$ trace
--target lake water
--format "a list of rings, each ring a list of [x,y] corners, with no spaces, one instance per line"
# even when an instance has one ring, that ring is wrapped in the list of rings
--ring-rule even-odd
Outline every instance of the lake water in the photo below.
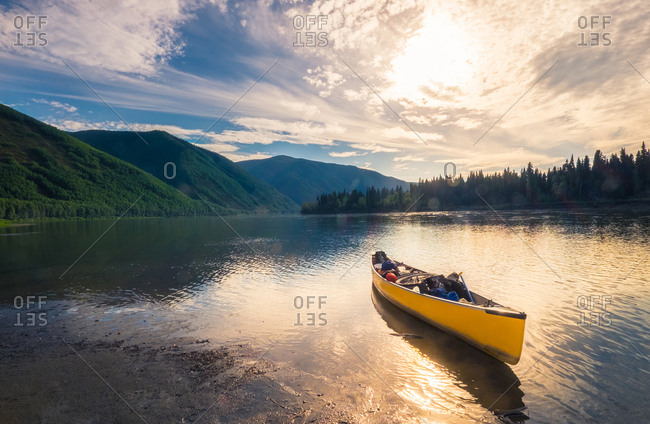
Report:
[[[348,387],[366,387],[358,396],[359,402],[371,402],[373,388],[395,391],[391,401],[403,407],[403,422],[499,422],[492,411],[525,407],[531,423],[578,423],[649,422],[645,406],[650,389],[649,290],[650,264],[650,218],[647,213],[617,211],[577,210],[569,211],[501,212],[465,212],[368,215],[251,217],[227,218],[232,230],[220,218],[121,220],[93,245],[113,221],[60,222],[0,229],[0,298],[2,325],[14,325],[17,313],[24,320],[27,296],[46,296],[42,309],[49,326],[66,325],[81,334],[119,331],[122,338],[134,341],[183,335],[209,339],[215,343],[248,343],[268,352],[267,357],[324,378],[347,379]],[[371,290],[370,254],[376,250],[427,271],[442,273],[462,272],[470,289],[528,314],[522,359],[516,366],[508,366],[394,308]],[[399,337],[394,334],[410,333],[420,337]],[[69,268],[90,245],[91,249]]]

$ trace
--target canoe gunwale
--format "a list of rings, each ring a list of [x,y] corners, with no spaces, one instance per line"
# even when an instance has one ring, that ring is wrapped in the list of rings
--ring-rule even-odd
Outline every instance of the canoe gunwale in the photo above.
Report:
[[[519,362],[523,346],[524,328],[527,314],[502,305],[486,306],[449,300],[421,293],[412,289],[416,286],[410,287],[389,281],[382,276],[376,268],[375,269],[374,254],[371,268],[373,272],[372,284],[381,296],[400,309],[438,328],[459,338],[503,362],[513,365]],[[487,328],[499,332],[498,328],[508,328],[507,333],[512,335],[514,343],[510,342],[504,342],[503,337],[495,336],[499,341],[479,336],[476,332],[476,327],[467,327],[467,320],[463,326],[459,327],[448,322],[448,319],[440,319],[426,312],[420,311],[425,303],[427,308],[439,309],[435,305],[447,310],[446,314],[477,314],[485,311],[483,329]],[[409,267],[417,273],[430,274],[414,268]],[[471,319],[479,319],[478,315]],[[479,293],[473,293],[482,298]],[[499,327],[491,327],[495,324]],[[403,296],[398,294],[403,292]],[[422,301],[417,301],[418,297]]]
[[[520,319],[524,319],[524,321],[527,317],[526,313],[522,312],[515,312],[505,311],[498,309],[491,308],[485,307],[485,312],[489,314],[503,316],[511,318]]]
[[[468,303],[464,303],[450,300],[414,291],[414,290],[403,285],[386,280],[373,266],[372,269],[374,273],[386,283],[404,290],[426,298],[441,302],[443,302],[457,306],[479,310],[483,311],[490,314],[503,316],[520,319],[526,319],[527,317],[526,313],[517,311],[511,308],[500,305],[502,307],[485,306]],[[412,273],[415,275],[430,275],[430,273],[422,272]]]

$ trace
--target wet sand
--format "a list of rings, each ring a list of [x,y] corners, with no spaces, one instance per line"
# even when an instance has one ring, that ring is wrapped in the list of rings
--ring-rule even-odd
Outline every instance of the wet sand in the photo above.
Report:
[[[387,390],[363,387],[354,376],[340,381],[306,373],[287,365],[264,358],[265,351],[245,345],[215,346],[208,340],[181,339],[130,344],[113,335],[84,338],[48,328],[8,327],[4,325],[0,331],[0,406],[0,422],[8,424],[21,423],[316,423],[400,422],[406,407]]]

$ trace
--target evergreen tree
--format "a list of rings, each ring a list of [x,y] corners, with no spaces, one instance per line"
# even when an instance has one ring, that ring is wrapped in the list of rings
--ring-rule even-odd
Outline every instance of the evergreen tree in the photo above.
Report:
[[[595,152],[592,165],[588,156],[575,160],[573,154],[560,168],[554,167],[542,173],[530,163],[518,173],[508,168],[495,174],[485,175],[482,170],[470,172],[466,179],[461,175],[452,179],[441,176],[423,179],[411,184],[407,192],[400,188],[381,188],[370,187],[363,193],[355,190],[351,193],[344,192],[319,195],[316,201],[303,204],[302,213],[373,212],[404,211],[449,210],[460,208],[485,207],[477,193],[492,205],[500,207],[541,207],[573,202],[588,201],[596,204],[607,201],[620,201],[628,199],[639,201],[650,201],[650,154],[644,142],[636,155],[628,154],[624,148],[617,154],[612,154],[608,160],[599,149]],[[0,205],[9,214],[9,205]],[[415,199],[420,200],[413,206]]]

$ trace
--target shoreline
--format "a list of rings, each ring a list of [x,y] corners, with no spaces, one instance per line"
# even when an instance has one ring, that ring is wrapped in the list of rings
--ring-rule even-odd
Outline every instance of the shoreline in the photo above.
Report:
[[[596,202],[590,201],[561,202],[545,205],[524,205],[518,206],[507,204],[499,204],[491,205],[491,207],[485,206],[464,207],[451,209],[433,209],[413,210],[407,211],[411,213],[444,212],[468,212],[497,210],[502,211],[529,211],[534,210],[538,211],[549,210],[570,210],[578,207],[587,210],[620,210],[626,207],[631,207],[631,210],[645,211],[650,209],[650,199],[622,199]],[[393,210],[391,211],[357,212],[348,212],[344,211],[338,212],[301,212],[300,214],[304,216],[315,215],[353,215],[376,214],[404,213],[404,210]]]
[[[196,218],[213,217],[218,218],[217,214],[209,214],[205,215],[189,215],[159,216],[125,216],[121,218],[117,216],[94,217],[88,218],[81,217],[63,218],[51,217],[35,219],[15,220],[0,220],[0,228],[18,227],[35,225],[44,223],[61,222],[76,222],[103,221],[114,220],[118,218],[120,221],[125,220],[138,220],[161,219],[185,219]],[[293,213],[277,213],[261,214],[257,213],[245,214],[241,213],[229,214],[221,214],[230,218],[245,218],[272,217],[303,216],[298,212]]]
[[[583,202],[563,203],[548,205],[542,207],[529,205],[515,207],[504,205],[493,205],[493,210],[504,211],[558,211],[563,210],[572,211],[577,207],[589,211],[650,211],[650,199],[646,200],[626,200],[602,202],[595,204],[591,202]],[[256,213],[247,214],[237,213],[225,216],[233,218],[286,217],[294,216],[299,217],[310,216],[343,215],[377,215],[397,213],[403,213],[403,211],[397,210],[393,211],[355,212],[279,213],[260,214]],[[119,216],[107,216],[87,218],[82,217],[62,218],[51,217],[47,218],[19,220],[0,220],[0,228],[5,228],[27,226],[53,222],[96,221],[102,221],[115,219]],[[173,219],[201,218],[206,217],[216,217],[216,215],[208,214],[209,215],[175,216],[135,216],[123,217],[119,220]],[[492,211],[487,207],[468,207],[466,208],[433,210],[433,209],[410,211],[408,213],[450,212],[473,212]]]
[[[405,410],[389,391],[377,389],[370,409],[367,400],[359,401],[364,391],[358,390],[361,385],[326,378],[297,369],[289,364],[268,358],[269,346],[257,348],[244,344],[213,345],[211,341],[185,338],[140,340],[136,343],[126,341],[120,334],[91,335],[72,334],[62,326],[50,330],[49,325],[42,327],[14,327],[4,324],[0,330],[0,371],[6,384],[0,385],[0,422],[8,424],[31,422],[104,423],[109,422],[131,423],[153,422],[187,423],[315,423],[398,422]]]

